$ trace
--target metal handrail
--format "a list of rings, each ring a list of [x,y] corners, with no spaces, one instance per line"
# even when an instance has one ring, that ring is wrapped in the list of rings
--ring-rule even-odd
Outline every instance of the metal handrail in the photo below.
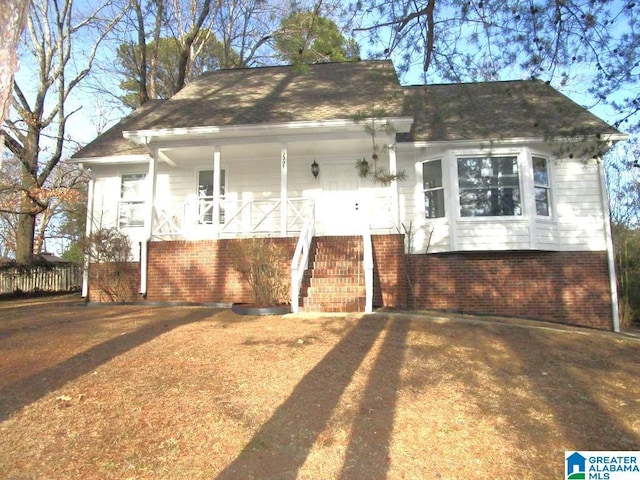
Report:
[[[314,224],[313,217],[305,222],[298,240],[292,261],[291,268],[291,311],[296,314],[299,310],[299,296],[305,270],[308,270],[309,255],[311,244],[314,234]]]

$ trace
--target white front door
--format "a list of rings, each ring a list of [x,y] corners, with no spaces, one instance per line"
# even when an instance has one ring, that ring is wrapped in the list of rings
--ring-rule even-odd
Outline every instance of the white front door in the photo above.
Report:
[[[362,221],[361,217],[363,210],[362,200],[360,194],[360,179],[354,163],[332,163],[322,162],[320,177],[322,188],[322,192],[316,204],[316,230],[319,235],[357,235],[362,233]]]

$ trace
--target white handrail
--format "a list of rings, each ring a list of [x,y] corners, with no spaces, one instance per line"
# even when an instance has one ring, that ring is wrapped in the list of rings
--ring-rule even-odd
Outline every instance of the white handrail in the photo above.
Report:
[[[371,233],[369,226],[367,225],[363,230],[363,259],[365,287],[365,313],[373,313],[373,288],[374,284],[373,279],[373,270],[374,266]]]
[[[296,314],[299,310],[299,296],[305,271],[308,267],[310,246],[314,235],[314,222],[313,219],[306,221],[303,227],[297,243],[291,266],[291,312]]]

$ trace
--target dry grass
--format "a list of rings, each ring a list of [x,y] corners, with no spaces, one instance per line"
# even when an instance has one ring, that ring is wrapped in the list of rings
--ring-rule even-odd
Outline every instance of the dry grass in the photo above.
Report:
[[[564,450],[640,450],[640,340],[631,337],[531,322],[475,320],[470,317],[398,314],[240,317],[228,311],[199,307],[146,308],[135,306],[77,307],[78,297],[0,302],[0,477],[10,479],[357,479],[562,478]]]

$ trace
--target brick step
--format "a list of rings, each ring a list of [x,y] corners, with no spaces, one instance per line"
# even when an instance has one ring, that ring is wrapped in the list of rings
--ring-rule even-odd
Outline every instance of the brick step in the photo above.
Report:
[[[360,274],[362,277],[363,271],[361,267],[339,267],[333,268],[327,267],[325,268],[320,268],[314,269],[312,274],[314,278],[319,277],[341,277],[345,276],[356,277]]]
[[[316,262],[324,262],[347,261],[362,261],[362,253],[331,253],[317,253],[314,255],[312,260]]]
[[[300,310],[308,312],[359,312],[364,310],[365,300],[365,296],[347,300],[331,302],[319,301],[305,301]]]
[[[313,298],[317,296],[322,296],[322,298],[326,298],[338,296],[348,296],[356,294],[364,294],[365,290],[364,286],[355,285],[346,285],[338,286],[334,285],[316,286],[311,286],[308,290],[308,294],[309,298]]]
[[[303,283],[306,282],[312,286],[318,286],[333,285],[337,286],[346,285],[356,285],[360,284],[364,282],[364,274],[360,275],[360,277],[350,275],[332,276],[318,276],[317,274],[312,277],[310,275],[303,278]]]
[[[358,235],[349,237],[319,237],[312,240],[309,262],[309,269],[305,272],[301,290],[300,307],[302,311],[341,312],[363,311],[365,303],[364,274],[362,259],[362,239]]]

